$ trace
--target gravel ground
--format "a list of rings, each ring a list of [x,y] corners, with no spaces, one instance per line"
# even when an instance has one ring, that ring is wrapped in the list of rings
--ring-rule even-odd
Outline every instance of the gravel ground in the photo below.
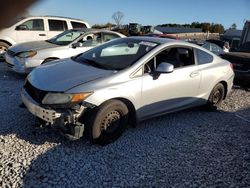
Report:
[[[9,71],[4,65],[0,63],[0,117],[1,121],[0,132],[0,187],[125,187],[129,186],[138,187],[250,187],[250,92],[237,88],[233,90],[229,97],[225,100],[221,109],[215,112],[208,112],[199,108],[184,111],[152,119],[141,123],[135,128],[128,129],[119,140],[105,147],[90,144],[86,139],[74,142],[68,141],[50,129],[39,129],[32,126],[37,123],[34,117],[27,111],[18,107],[20,103],[20,91],[24,78]]]

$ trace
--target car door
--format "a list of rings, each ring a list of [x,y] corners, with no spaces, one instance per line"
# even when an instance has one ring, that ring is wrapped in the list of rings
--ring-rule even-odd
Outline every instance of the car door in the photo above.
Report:
[[[68,26],[66,20],[56,19],[49,18],[47,19],[48,25],[48,38],[51,38],[61,33],[66,30],[68,30]]]
[[[40,18],[42,19],[38,18],[40,19],[32,19],[24,21],[24,22],[16,27],[16,31],[17,43],[32,41],[45,40],[47,39],[47,33],[45,30],[45,28],[44,19]]]
[[[161,52],[151,59],[144,67],[144,74],[142,78],[142,107],[139,111],[139,115],[143,118],[149,116],[166,112],[169,112],[188,107],[193,105],[198,101],[198,96],[197,98],[200,81],[201,76],[195,63],[193,50],[191,48],[181,47],[173,47],[165,50]],[[155,70],[159,64],[165,62],[175,65],[174,71],[171,73],[165,73],[157,74]]]

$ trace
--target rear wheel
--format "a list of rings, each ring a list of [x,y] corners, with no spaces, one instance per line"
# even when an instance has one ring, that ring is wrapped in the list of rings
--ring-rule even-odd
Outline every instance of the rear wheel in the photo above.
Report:
[[[88,125],[89,129],[89,134],[90,138],[93,142],[101,145],[105,145],[110,143],[118,139],[123,132],[127,125],[128,121],[128,114],[129,112],[127,106],[122,102],[118,100],[110,100],[99,107],[95,112],[90,115],[89,121]]]
[[[215,110],[220,106],[225,94],[225,89],[223,85],[224,84],[218,83],[213,89],[211,93],[210,94],[207,105],[209,109],[214,110]]]

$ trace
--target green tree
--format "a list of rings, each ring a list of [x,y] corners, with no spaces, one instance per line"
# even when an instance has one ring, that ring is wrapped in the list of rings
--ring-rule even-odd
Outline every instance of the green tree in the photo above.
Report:
[[[108,22],[109,23],[103,24],[96,24],[92,26],[92,28],[99,29],[107,29],[105,28],[111,29],[111,27],[115,26],[113,24]]]
[[[229,29],[234,30],[238,29],[237,28],[237,27],[236,23],[233,23],[230,27]]]
[[[212,24],[210,30],[211,33],[221,33],[219,34],[224,33],[224,29],[225,30],[223,25],[221,24]]]

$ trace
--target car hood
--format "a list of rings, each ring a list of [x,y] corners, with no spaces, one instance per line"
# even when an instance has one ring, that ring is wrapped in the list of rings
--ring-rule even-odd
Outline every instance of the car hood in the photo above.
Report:
[[[113,74],[114,71],[107,70],[101,69],[88,65],[76,62],[69,58],[62,60],[58,60],[39,67],[34,69],[28,76],[29,82],[35,87],[41,90],[48,91],[60,92],[64,92],[72,88],[88,82],[108,76]]]
[[[39,50],[51,48],[58,47],[58,45],[54,44],[44,41],[34,41],[32,42],[22,43],[15,45],[14,46],[10,48],[10,50],[16,53],[29,51],[33,50],[37,51]]]

